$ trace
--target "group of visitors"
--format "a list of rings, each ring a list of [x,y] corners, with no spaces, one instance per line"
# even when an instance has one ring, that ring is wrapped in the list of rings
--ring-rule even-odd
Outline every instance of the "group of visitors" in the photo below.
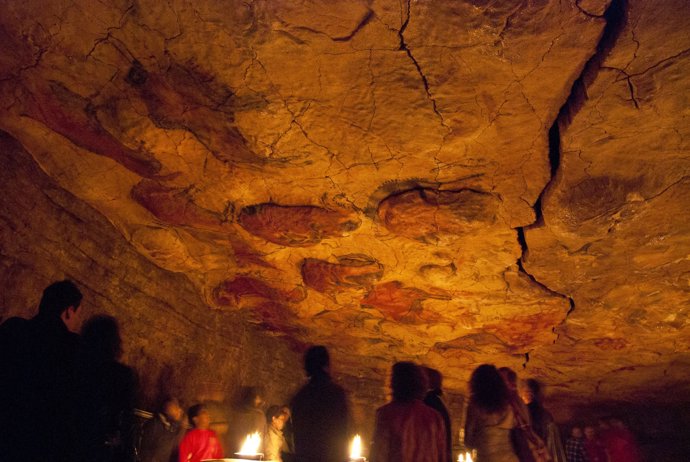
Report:
[[[640,450],[632,433],[620,419],[613,417],[600,419],[597,428],[593,425],[573,426],[565,445],[565,449],[568,462],[641,462],[642,458]]]
[[[244,420],[233,421],[233,432],[228,433],[226,438],[212,429],[213,425],[210,411],[204,404],[194,404],[187,412],[187,422],[184,422],[184,413],[177,398],[167,398],[159,411],[143,427],[137,452],[139,462],[173,462],[182,461],[196,462],[208,459],[217,459],[240,451],[242,443],[231,436],[243,433],[242,442],[247,436],[256,432],[262,437],[257,450],[264,455],[265,460],[284,462],[292,462],[293,452],[292,447],[283,431],[290,418],[290,412],[287,406],[270,406],[265,414],[259,410],[260,421]]]
[[[534,379],[518,382],[516,373],[511,369],[505,367],[498,369],[493,365],[483,364],[473,371],[470,381],[470,399],[467,412],[465,428],[465,445],[469,448],[476,450],[478,461],[523,462],[543,462],[547,461],[562,462],[566,461],[557,427],[551,415],[542,405],[539,383]]]
[[[342,462],[348,459],[348,446],[354,432],[346,391],[331,379],[329,354],[324,346],[312,346],[304,354],[304,367],[308,380],[287,405],[272,405],[263,413],[264,397],[260,389],[250,387],[224,430],[212,421],[212,410],[201,403],[191,406],[185,414],[177,398],[167,398],[139,433],[134,430],[134,410],[138,385],[135,371],[119,362],[122,351],[117,321],[111,316],[95,316],[82,323],[81,293],[73,282],[65,280],[51,284],[44,290],[37,315],[31,319],[11,318],[0,325],[0,456],[7,461],[102,462],[193,462],[234,456],[247,436],[258,431],[265,460],[284,462]],[[518,381],[514,370],[482,364],[472,374],[464,435],[466,448],[476,450],[477,462],[636,462],[641,461],[632,436],[619,419],[602,423],[598,436],[592,427],[574,428],[564,450],[552,415],[542,406],[539,383],[534,380]],[[378,409],[368,458],[373,462],[453,462],[451,418],[442,397],[442,376],[439,371],[407,361],[393,364],[390,380],[392,400]]]
[[[89,462],[111,460],[131,460],[130,448],[134,448],[133,433],[122,430],[133,428],[132,420],[138,386],[135,371],[119,362],[122,351],[118,323],[113,317],[102,315],[94,316],[82,323],[81,292],[71,281],[59,281],[44,289],[37,315],[31,319],[11,318],[0,324],[0,456],[7,461],[64,461]],[[81,325],[81,336],[77,333]]]

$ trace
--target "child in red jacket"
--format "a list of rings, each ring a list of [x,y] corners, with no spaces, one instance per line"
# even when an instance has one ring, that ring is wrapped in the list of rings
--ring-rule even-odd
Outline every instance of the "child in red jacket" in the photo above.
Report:
[[[189,408],[188,415],[189,420],[193,428],[186,433],[180,445],[179,452],[179,462],[199,462],[205,459],[217,459],[223,457],[222,447],[218,438],[214,431],[209,429],[211,420],[207,410],[202,404],[198,404]]]

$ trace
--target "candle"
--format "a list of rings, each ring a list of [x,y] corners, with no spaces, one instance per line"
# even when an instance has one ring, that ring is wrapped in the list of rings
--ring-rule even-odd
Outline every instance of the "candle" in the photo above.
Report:
[[[362,457],[361,452],[361,438],[359,435],[355,435],[355,436],[350,447],[350,451],[349,462],[365,462],[366,458]]]
[[[249,456],[253,458],[249,460],[257,460],[256,458],[261,455],[262,455],[259,450],[261,443],[261,437],[258,431],[254,433],[247,436],[239,452],[235,453],[238,456]]]
[[[458,457],[458,462],[473,462],[473,460],[471,454],[468,452],[466,452],[463,456],[462,452]]]

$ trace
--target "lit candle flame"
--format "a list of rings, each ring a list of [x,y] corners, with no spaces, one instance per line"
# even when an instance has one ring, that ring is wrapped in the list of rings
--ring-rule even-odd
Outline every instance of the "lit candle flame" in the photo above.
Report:
[[[361,453],[361,438],[359,435],[355,435],[352,442],[350,449],[350,459],[355,460],[362,458]]]
[[[458,462],[473,462],[473,460],[471,454],[468,452],[467,452],[463,455],[464,454],[459,454],[458,458]]]
[[[259,453],[259,449],[261,442],[261,438],[259,432],[257,432],[248,435],[239,452],[235,453],[238,455],[255,455]]]

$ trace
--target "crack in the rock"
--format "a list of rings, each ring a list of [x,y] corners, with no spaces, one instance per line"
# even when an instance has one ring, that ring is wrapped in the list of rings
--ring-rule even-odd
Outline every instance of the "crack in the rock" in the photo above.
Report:
[[[517,228],[517,236],[522,252],[517,262],[519,272],[526,276],[535,284],[552,295],[568,300],[569,308],[562,321],[558,326],[554,326],[553,331],[556,335],[555,343],[560,339],[558,328],[567,322],[568,317],[576,310],[576,304],[574,298],[569,295],[554,290],[538,280],[524,268],[524,262],[527,257],[529,250],[525,235],[525,229],[543,224],[543,217],[542,202],[545,195],[553,185],[559,172],[561,157],[561,130],[568,127],[573,118],[583,106],[587,98],[587,88],[596,78],[606,59],[626,25],[628,5],[626,0],[612,0],[602,17],[606,20],[606,25],[593,54],[586,63],[581,74],[574,82],[569,95],[560,110],[548,133],[550,170],[551,176],[534,205],[535,217],[535,222],[530,225]],[[580,8],[578,1],[576,6],[587,15],[593,16]],[[633,100],[637,108],[637,102],[632,94]]]
[[[580,4],[582,0],[576,0],[575,5],[581,13],[591,18],[601,18],[605,16],[606,15],[598,15],[590,12],[583,8]]]
[[[639,103],[635,95],[635,88],[632,82],[632,75],[628,74],[624,69],[614,68],[615,67],[602,66],[601,69],[604,70],[609,70],[621,73],[624,76],[620,79],[616,79],[616,83],[621,80],[625,80],[627,84],[630,95],[630,99],[637,110],[639,107]]]
[[[521,1],[515,8],[506,18],[502,28],[498,34],[499,42],[502,42],[506,32],[512,25],[512,21],[519,13],[525,2]]]
[[[629,73],[630,77],[635,77],[643,75],[656,68],[668,62],[678,58],[683,57],[688,54],[690,54],[690,48],[681,50],[681,51],[673,55],[668,57],[661,60],[641,71],[630,74]]]
[[[337,37],[333,37],[332,40],[338,42],[345,42],[350,40],[368,24],[375,16],[374,10],[368,9],[367,13],[363,17],[352,32],[345,36]]]
[[[399,50],[405,52],[415,67],[422,81],[426,94],[432,105],[432,110],[438,117],[443,127],[449,129],[442,114],[438,110],[436,101],[431,92],[430,89],[427,77],[423,72],[419,63],[413,55],[406,42],[405,43],[404,33],[407,28],[408,27],[411,15],[411,0],[407,0],[406,7],[406,16],[398,33],[400,42]]]

